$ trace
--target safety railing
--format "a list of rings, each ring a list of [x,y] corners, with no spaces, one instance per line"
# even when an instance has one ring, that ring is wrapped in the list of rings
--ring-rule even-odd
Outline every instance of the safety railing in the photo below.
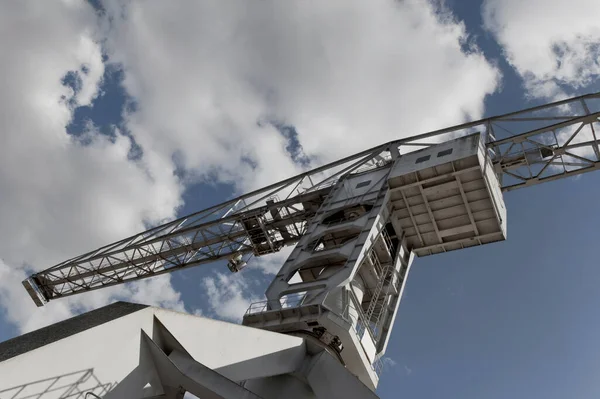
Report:
[[[394,257],[394,247],[390,236],[386,229],[385,228],[381,231],[381,235],[389,251],[392,258]]]
[[[251,303],[245,314],[246,315],[261,313],[274,309],[279,307],[283,309],[297,307],[301,306],[306,295],[305,291],[300,293],[290,294],[283,297],[278,300],[269,300]]]
[[[384,155],[382,153],[381,158],[382,159],[376,160],[374,161],[364,165],[352,172],[352,174],[357,174],[361,173],[382,167],[386,166],[387,165],[393,161],[390,154],[389,153]]]
[[[365,333],[369,334],[369,336],[376,345],[377,342],[376,338],[377,336],[377,327],[373,325],[367,320],[360,306],[357,307],[358,301],[354,294],[350,291],[348,291],[350,300],[343,311],[342,317],[351,324],[360,342],[363,338]],[[383,365],[379,357],[376,357],[374,362],[370,365],[372,369],[378,377],[381,375]],[[354,304],[354,315],[350,310],[350,303]]]

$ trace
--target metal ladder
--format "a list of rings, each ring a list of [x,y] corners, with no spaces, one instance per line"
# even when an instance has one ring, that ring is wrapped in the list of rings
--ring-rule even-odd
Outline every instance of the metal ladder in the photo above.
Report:
[[[374,314],[377,307],[380,302],[380,296],[386,284],[390,282],[391,270],[393,267],[393,262],[389,262],[382,268],[378,257],[373,248],[369,252],[369,256],[372,263],[376,270],[381,270],[381,274],[378,283],[373,292],[369,305],[365,314],[366,321],[370,327],[373,337],[377,338],[377,331],[370,326],[376,326],[379,322],[382,312],[384,297],[382,298],[379,311],[373,321]]]

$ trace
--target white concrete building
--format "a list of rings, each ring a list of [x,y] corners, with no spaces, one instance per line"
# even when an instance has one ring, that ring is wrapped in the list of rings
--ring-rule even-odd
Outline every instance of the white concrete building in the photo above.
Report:
[[[351,374],[319,345],[305,339],[143,305],[119,302],[0,343],[0,399],[108,398],[183,398],[184,393],[188,392],[199,398],[376,398],[376,395]]]

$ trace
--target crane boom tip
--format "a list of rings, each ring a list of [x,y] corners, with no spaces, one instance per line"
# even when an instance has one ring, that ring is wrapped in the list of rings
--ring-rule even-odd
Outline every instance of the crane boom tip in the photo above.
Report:
[[[31,277],[26,279],[22,283],[28,293],[37,307],[43,307],[46,301],[43,297],[40,292],[35,281]]]

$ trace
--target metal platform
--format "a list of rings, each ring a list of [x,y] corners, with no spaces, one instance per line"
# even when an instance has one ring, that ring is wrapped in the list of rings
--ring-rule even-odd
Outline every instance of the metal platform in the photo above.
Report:
[[[408,245],[419,257],[499,241],[506,239],[506,212],[499,184],[478,133],[406,155],[396,164],[388,181],[390,188],[390,198],[393,214],[406,234]]]

